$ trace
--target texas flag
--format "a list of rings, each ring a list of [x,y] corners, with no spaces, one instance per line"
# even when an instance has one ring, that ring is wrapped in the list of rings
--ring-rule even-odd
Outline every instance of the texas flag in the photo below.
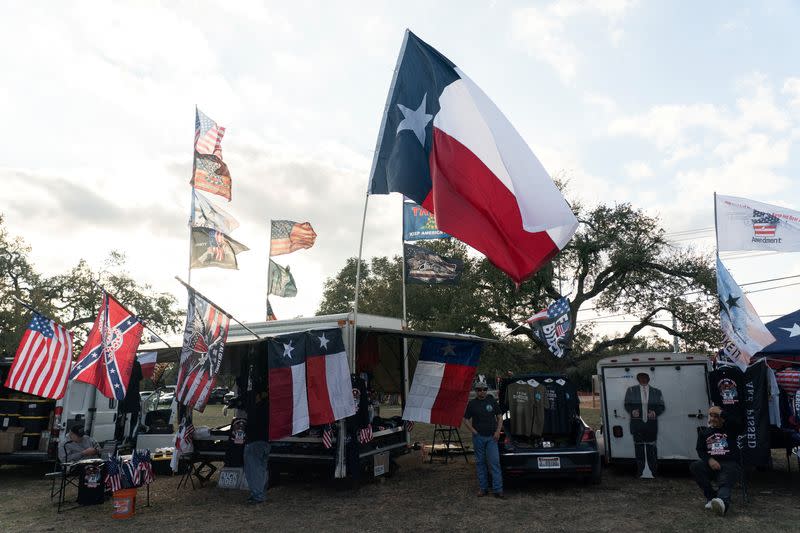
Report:
[[[272,338],[268,342],[269,420],[269,440],[277,440],[297,434],[309,428],[309,406],[306,389],[307,333],[299,333]]]
[[[355,414],[350,374],[342,333],[338,327],[333,329],[309,331],[306,338],[308,352],[306,363],[308,410],[311,425],[319,425],[328,424]]]
[[[577,219],[542,165],[512,125],[480,88],[449,60],[410,31],[406,31],[381,126],[370,178],[369,194],[402,193],[435,214],[438,228],[484,253],[489,260],[518,283],[532,275],[564,248],[578,227]]]
[[[473,381],[483,345],[479,342],[472,341],[441,339],[426,339],[422,344],[418,363],[413,378],[403,414],[403,420],[445,425],[455,427],[460,426],[465,410],[470,389]]]
[[[142,352],[137,355],[137,359],[141,366],[143,378],[148,379],[152,379],[155,368],[157,361],[157,352]]]

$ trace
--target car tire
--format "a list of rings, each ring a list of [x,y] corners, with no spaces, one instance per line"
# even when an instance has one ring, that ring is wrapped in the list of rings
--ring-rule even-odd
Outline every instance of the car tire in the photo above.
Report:
[[[589,478],[589,483],[593,485],[597,485],[601,484],[602,478],[602,467],[599,461],[598,462],[593,469],[590,477]]]

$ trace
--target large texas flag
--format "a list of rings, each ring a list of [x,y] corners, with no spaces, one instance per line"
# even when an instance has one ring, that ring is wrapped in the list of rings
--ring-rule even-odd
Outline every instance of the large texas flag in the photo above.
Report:
[[[306,382],[307,333],[298,333],[276,337],[268,341],[268,356],[269,406],[269,440],[278,440],[301,432],[309,428],[309,409]]]
[[[306,338],[308,351],[306,366],[308,410],[311,425],[328,424],[355,414],[356,410],[353,397],[349,367],[341,329],[332,329],[309,331]]]
[[[459,427],[464,414],[469,393],[484,344],[473,341],[442,339],[426,339],[422,344],[418,363],[414,374],[403,415],[403,420]]]
[[[369,187],[369,194],[402,193],[435,214],[438,227],[480,251],[494,264],[518,283],[535,273],[568,243],[577,228],[577,219],[542,165],[512,125],[482,90],[448,59],[407,30],[390,90],[375,153]]]

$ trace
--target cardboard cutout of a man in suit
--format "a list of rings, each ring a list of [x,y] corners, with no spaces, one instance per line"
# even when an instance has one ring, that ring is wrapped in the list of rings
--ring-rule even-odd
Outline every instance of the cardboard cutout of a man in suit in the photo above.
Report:
[[[630,431],[634,441],[636,458],[639,476],[641,476],[645,466],[645,460],[650,468],[651,472],[655,475],[657,471],[657,452],[656,443],[658,431],[658,417],[666,410],[662,394],[660,390],[649,385],[650,377],[646,372],[639,372],[636,377],[639,384],[629,387],[626,391],[624,402],[624,407],[630,416]]]

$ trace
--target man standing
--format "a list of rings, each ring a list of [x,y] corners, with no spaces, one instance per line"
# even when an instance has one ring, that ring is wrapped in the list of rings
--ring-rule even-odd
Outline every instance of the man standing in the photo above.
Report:
[[[697,452],[700,459],[691,463],[690,470],[706,499],[705,508],[714,510],[718,515],[723,516],[730,507],[730,496],[732,488],[741,475],[740,458],[740,452],[736,441],[740,430],[739,424],[726,418],[725,414],[720,407],[714,406],[709,409],[708,427],[699,429],[697,439]],[[718,490],[714,491],[711,482],[714,478],[717,482]]]
[[[642,475],[646,462],[654,476],[657,470],[657,449],[656,444],[658,429],[657,417],[664,413],[665,407],[662,394],[660,390],[649,385],[650,377],[647,373],[641,372],[636,375],[638,385],[630,386],[626,391],[624,402],[624,407],[630,416],[630,431],[634,440],[635,452],[639,476]]]
[[[268,440],[269,410],[266,392],[252,393],[254,397],[247,411],[247,430],[245,438],[246,442],[244,453],[244,473],[251,493],[246,503],[253,504],[263,503],[265,499],[265,492],[268,481],[268,459],[270,448]]]
[[[488,385],[485,381],[481,380],[475,383],[476,397],[468,402],[464,418],[464,424],[471,433],[476,462],[479,489],[478,496],[482,497],[488,494],[488,482],[487,467],[492,479],[492,489],[495,497],[504,498],[498,447],[497,443],[502,425],[502,414],[495,399],[487,396]]]

